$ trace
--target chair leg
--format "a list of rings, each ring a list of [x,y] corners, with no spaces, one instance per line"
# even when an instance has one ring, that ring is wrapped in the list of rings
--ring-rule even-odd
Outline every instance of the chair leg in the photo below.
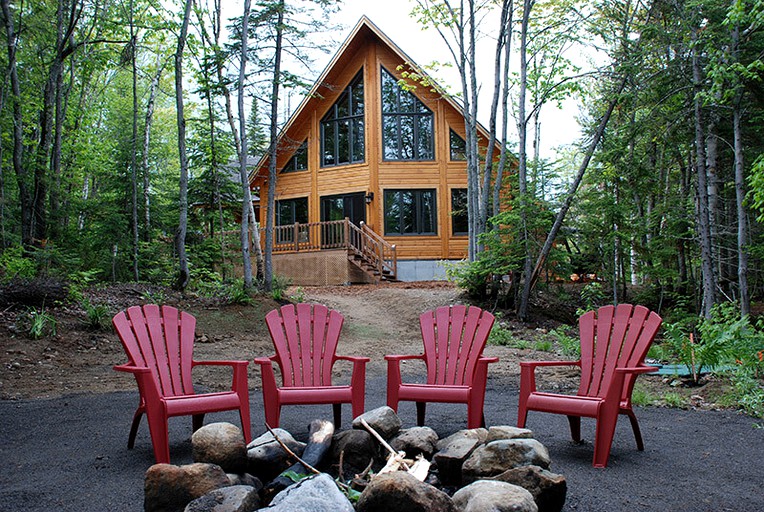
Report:
[[[528,411],[524,404],[520,403],[518,407],[517,428],[525,428],[527,421],[527,417]]]
[[[426,402],[416,402],[417,416],[417,426],[424,426],[425,422]]]
[[[281,404],[270,404],[266,402],[264,405],[265,411],[265,418],[267,425],[273,428],[279,427]]]
[[[644,445],[639,425],[636,417],[632,409],[624,412],[629,418],[635,438],[638,451],[644,451]]]
[[[581,427],[580,429],[581,422],[581,418],[578,416],[567,416],[569,422],[572,440],[576,443],[581,443]]]
[[[339,430],[341,426],[341,408],[342,404],[340,403],[334,403],[333,405],[332,403],[333,409],[334,422],[335,430]]]
[[[485,425],[485,418],[483,409],[482,404],[476,404],[468,403],[467,406],[468,411],[467,426],[468,429],[472,429],[486,426]]]
[[[203,422],[204,420],[205,414],[195,414],[197,415],[192,415],[192,432],[196,432],[197,430],[203,426]]]
[[[148,423],[155,457],[156,463],[170,463],[169,439],[168,426],[168,420],[166,416],[151,416],[147,414]]]
[[[615,415],[601,414],[597,420],[595,434],[595,440],[593,466],[597,468],[606,468],[608,461],[617,421],[618,414],[616,411]]]
[[[129,434],[127,449],[133,449],[138,428],[142,417],[144,412],[142,408],[138,408],[134,415]]]
[[[241,403],[239,409],[240,417],[242,428],[243,435],[247,444],[251,442],[252,438],[251,431],[251,420],[249,403],[247,399]]]

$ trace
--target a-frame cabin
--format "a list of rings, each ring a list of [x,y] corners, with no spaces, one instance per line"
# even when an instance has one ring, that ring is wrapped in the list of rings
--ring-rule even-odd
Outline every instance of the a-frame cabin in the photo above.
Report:
[[[363,16],[286,125],[279,138],[278,149],[273,262],[275,273],[288,276],[294,284],[335,284],[381,280],[428,280],[444,276],[442,260],[460,260],[467,256],[467,166],[465,156],[465,124],[459,105],[452,99],[420,84],[404,90],[399,84],[403,72],[417,69],[411,59],[367,18]],[[260,188],[262,224],[265,218],[269,158],[265,154],[251,174],[251,186]],[[480,126],[480,151],[484,154],[488,136]]]

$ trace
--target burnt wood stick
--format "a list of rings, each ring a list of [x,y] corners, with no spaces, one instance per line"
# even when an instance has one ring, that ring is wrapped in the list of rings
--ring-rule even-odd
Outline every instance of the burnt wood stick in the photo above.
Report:
[[[301,458],[312,469],[318,465],[329,448],[331,444],[334,431],[334,424],[325,420],[315,420],[311,422],[309,429],[309,439]],[[309,469],[301,462],[297,462],[290,467],[266,485],[262,494],[268,501],[279,492],[294,483],[292,479],[283,475],[288,472],[293,472],[299,474],[309,473]]]

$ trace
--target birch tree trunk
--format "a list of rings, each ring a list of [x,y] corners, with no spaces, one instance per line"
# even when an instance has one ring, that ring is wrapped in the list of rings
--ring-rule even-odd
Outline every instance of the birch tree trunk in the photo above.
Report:
[[[149,95],[147,103],[143,139],[143,147],[141,169],[143,176],[143,196],[144,218],[144,240],[151,243],[151,206],[150,183],[149,156],[149,148],[153,123],[156,99],[159,86],[165,63],[161,63],[161,55],[158,51],[157,56],[157,70],[150,83]]]
[[[748,268],[747,243],[747,236],[748,226],[745,208],[745,180],[744,151],[742,137],[742,109],[743,89],[739,82],[736,85],[736,92],[733,104],[733,123],[735,166],[735,186],[737,221],[737,241],[738,267],[737,271],[741,317],[750,314],[750,298],[747,279]],[[737,23],[732,30],[732,51],[734,60],[739,60],[740,28]]]
[[[243,262],[244,286],[245,290],[251,290],[253,286],[250,252],[249,231],[249,211],[252,201],[249,186],[247,164],[246,114],[244,104],[244,92],[246,77],[246,69],[248,57],[248,45],[249,19],[251,4],[251,0],[245,0],[242,20],[241,37],[241,52],[239,73],[238,92],[239,132],[240,133],[239,164],[242,189],[243,193],[242,204],[242,220],[240,230],[240,239]]]
[[[183,87],[183,56],[188,30],[189,22],[193,0],[186,0],[184,14],[180,33],[178,37],[177,48],[175,56],[175,86],[180,170],[179,193],[179,223],[175,240],[179,261],[179,274],[176,286],[181,290],[185,290],[190,279],[185,243],[188,219],[188,160],[185,141],[186,131],[184,112]]]
[[[278,97],[280,82],[284,10],[284,0],[280,0],[277,5],[278,11],[277,15],[273,79],[272,85],[271,102],[270,137],[269,156],[268,191],[266,229],[264,279],[264,287],[266,291],[271,291],[273,278],[272,260],[275,213],[275,192],[277,176],[276,171],[278,124]],[[242,134],[247,133],[242,129]]]

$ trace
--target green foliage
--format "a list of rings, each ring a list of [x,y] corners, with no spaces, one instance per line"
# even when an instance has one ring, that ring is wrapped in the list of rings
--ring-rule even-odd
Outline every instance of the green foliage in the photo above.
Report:
[[[665,405],[669,407],[678,408],[683,408],[687,406],[686,401],[683,396],[679,393],[675,392],[670,392],[663,395],[662,400]]]
[[[271,288],[271,295],[274,300],[279,301],[285,300],[285,295],[286,291],[291,284],[291,279],[285,276],[274,274],[272,279]]]
[[[25,256],[22,246],[14,246],[4,249],[0,255],[0,282],[8,282],[16,278],[34,278],[36,275],[36,265],[33,259]]]
[[[552,351],[553,347],[553,345],[551,341],[547,340],[540,340],[535,343],[535,349],[539,351],[550,352]]]
[[[760,378],[756,378],[751,372],[745,371],[738,371],[733,374],[732,381],[734,388],[734,397],[739,405],[746,413],[759,418],[764,418],[764,383]]]
[[[141,295],[142,300],[149,303],[161,305],[166,301],[167,297],[163,289],[157,289],[155,290],[145,290]]]
[[[514,337],[510,330],[506,329],[502,327],[497,324],[495,324],[492,328],[488,338],[487,343],[492,345],[507,346],[514,346],[517,341]]]
[[[577,311],[577,315],[579,316],[589,311],[591,311],[602,305],[606,298],[605,292],[601,283],[597,282],[590,282],[583,286],[580,293],[581,300],[584,305],[583,308],[579,308]]]
[[[281,475],[291,480],[292,482],[297,483],[304,479],[309,477],[311,474],[299,473],[293,470],[289,470],[281,473]]]
[[[652,393],[641,387],[638,380],[632,392],[632,404],[639,407],[653,405],[659,400],[657,396]]]
[[[243,279],[239,279],[229,286],[227,298],[229,303],[244,305],[251,305],[255,302],[249,290],[245,288]]]
[[[92,304],[89,300],[85,299],[82,302],[82,306],[86,314],[86,324],[88,328],[95,330],[108,330],[111,325],[111,319],[112,315],[108,306],[104,304]]]
[[[19,317],[19,321],[21,324],[21,329],[26,332],[28,337],[35,340],[56,334],[57,322],[54,316],[43,308],[31,308]]]
[[[290,296],[290,301],[294,303],[300,303],[304,302],[306,297],[304,289],[302,287],[298,286],[295,290]]]
[[[555,339],[560,346],[563,355],[572,358],[576,358],[580,357],[580,342],[579,338],[568,334],[563,328],[559,328],[550,331],[550,335]]]

